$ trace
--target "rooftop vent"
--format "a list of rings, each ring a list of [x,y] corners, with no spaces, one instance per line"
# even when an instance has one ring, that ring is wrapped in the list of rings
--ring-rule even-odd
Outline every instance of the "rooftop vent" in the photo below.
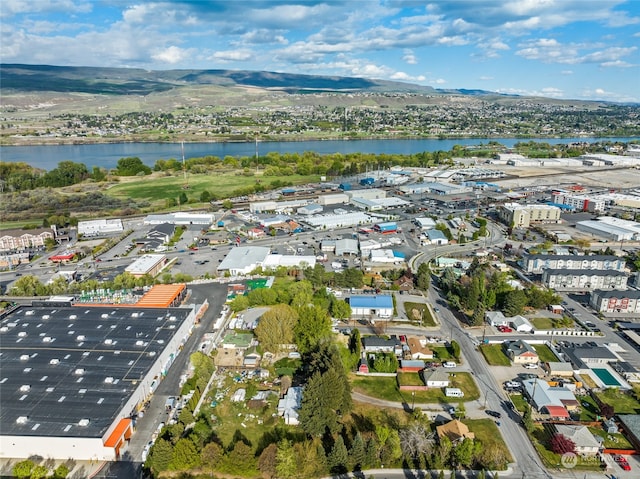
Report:
[[[89,425],[90,421],[89,419],[85,418],[83,418],[78,422],[78,426],[85,427]]]
[[[81,368],[79,368],[74,371],[74,374],[79,375],[83,375],[85,371],[85,369]]]
[[[28,421],[28,416],[20,416],[16,419],[16,423],[19,424],[26,424]]]
[[[113,340],[108,338],[104,340],[104,344],[109,345],[113,344]]]
[[[35,311],[33,310],[28,310],[30,311],[26,311],[25,314],[26,316],[30,316],[35,314]]]
[[[20,356],[20,360],[23,361],[27,361],[30,357],[29,355],[25,354],[24,354]]]
[[[86,336],[84,335],[78,335],[76,339],[78,341],[84,341],[86,340]]]
[[[45,320],[46,320],[50,319],[50,315],[48,314],[44,314],[46,315],[42,315],[42,319]]]
[[[6,326],[2,326],[1,328],[0,326],[0,332],[6,332],[10,329]]]
[[[169,321],[175,321],[177,320],[176,316],[170,316],[169,319]]]
[[[19,390],[21,391],[19,392],[29,392],[31,387],[30,385],[22,385]]]
[[[25,337],[27,336],[27,332],[23,331],[22,331],[18,333],[18,337]]]
[[[109,315],[105,313],[104,312],[101,316],[102,319],[108,319]]]
[[[112,377],[106,377],[104,381],[104,382],[108,384],[112,384],[114,382],[114,378]]]
[[[43,342],[48,343],[53,341],[53,338],[49,336],[45,336],[43,339]]]
[[[137,318],[139,317],[139,313],[137,312],[133,312],[131,315],[132,318]]]
[[[77,315],[73,314],[69,316],[70,321],[71,320],[73,320],[77,319]]]

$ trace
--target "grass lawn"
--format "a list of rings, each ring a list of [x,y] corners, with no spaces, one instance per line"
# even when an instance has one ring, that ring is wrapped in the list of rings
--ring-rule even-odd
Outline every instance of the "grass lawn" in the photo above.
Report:
[[[410,373],[405,372],[401,373],[398,373],[397,378],[398,384],[402,386],[424,386],[425,384],[421,377],[419,373],[415,372],[416,373]]]
[[[485,359],[489,365],[498,366],[510,366],[511,364],[509,359],[503,352],[501,344],[485,344],[478,346]]]
[[[517,410],[522,413],[524,413],[527,402],[522,395],[523,394],[513,394],[509,396],[516,409]]]
[[[636,414],[640,412],[640,402],[631,394],[626,394],[616,389],[610,388],[596,394],[600,401],[613,406],[615,413],[630,414]]]
[[[530,321],[535,328],[539,330],[547,330],[552,329],[553,323],[552,319],[550,318],[534,318],[530,319]]]
[[[499,428],[492,419],[477,419],[473,420],[464,420],[464,422],[475,435],[477,440],[479,440],[482,444],[484,449],[495,444],[503,451],[506,461],[500,469],[505,469],[507,464],[513,460],[500,432]]]
[[[174,176],[146,177],[117,184],[106,190],[106,194],[118,198],[150,201],[151,203],[164,204],[165,199],[178,197],[184,192],[190,200],[199,202],[200,194],[206,190],[221,198],[231,197],[234,191],[256,184],[256,180],[260,180],[267,188],[272,181],[282,181],[301,184],[320,180],[318,176],[305,176],[295,175],[283,177],[246,176],[235,174],[238,172],[218,172],[210,174],[189,174],[187,178],[189,189],[182,189],[185,182],[183,176],[179,174]]]
[[[421,322],[421,326],[436,326],[436,323],[429,310],[426,304],[422,303],[408,302],[404,303],[405,312],[407,316],[411,321],[416,322]]]
[[[538,353],[540,362],[555,362],[559,360],[556,356],[548,346],[543,344],[538,345],[532,345],[535,350]]]
[[[577,396],[576,398],[580,403],[581,410],[580,413],[580,421],[595,421],[598,413],[599,409],[594,400],[589,396]],[[583,402],[589,403],[589,406],[583,406]]]
[[[411,391],[400,391],[397,385],[397,381],[395,377],[352,376],[352,385],[354,390],[372,397],[391,401],[411,403],[414,399]],[[470,401],[478,399],[480,395],[474,380],[470,373],[462,372],[457,372],[451,379],[451,383],[450,387],[456,387],[461,389],[465,393],[463,401]],[[459,403],[459,398],[446,398],[444,388],[432,388],[425,391],[415,391],[415,403],[446,403],[454,401]]]
[[[594,427],[589,427],[589,429],[594,436],[599,436],[604,438],[604,448],[627,449],[633,449],[633,447],[629,441],[627,440],[625,436],[619,433],[609,434],[604,430],[600,428]]]
[[[451,354],[447,348],[443,346],[432,346],[434,347],[429,346],[435,354],[434,353],[434,358],[438,359],[440,361],[455,360],[455,359]]]

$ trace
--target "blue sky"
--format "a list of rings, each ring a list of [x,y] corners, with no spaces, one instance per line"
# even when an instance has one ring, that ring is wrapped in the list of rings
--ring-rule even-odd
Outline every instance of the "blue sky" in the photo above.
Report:
[[[410,82],[440,88],[464,88],[560,98],[640,102],[640,0],[468,0],[446,1],[410,0],[237,0],[208,1],[170,0],[165,2],[105,0],[1,0],[0,5],[0,57],[3,62],[79,66],[135,67],[149,69],[212,69],[257,70],[324,75],[351,76]]]

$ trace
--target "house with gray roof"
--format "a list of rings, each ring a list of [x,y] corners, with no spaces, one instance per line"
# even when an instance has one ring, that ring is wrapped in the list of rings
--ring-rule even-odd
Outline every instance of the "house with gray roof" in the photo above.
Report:
[[[537,353],[531,345],[525,341],[521,340],[517,340],[513,341],[507,341],[503,342],[503,349],[506,355],[516,364],[538,363],[537,362],[539,358]]]
[[[575,444],[575,452],[583,456],[595,456],[599,451],[602,445],[596,439],[586,426],[580,425],[555,425],[555,428],[558,434],[562,434],[569,439]]]

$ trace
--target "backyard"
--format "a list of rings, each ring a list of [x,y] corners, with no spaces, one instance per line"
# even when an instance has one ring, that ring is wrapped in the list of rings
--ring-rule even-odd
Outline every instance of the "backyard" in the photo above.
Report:
[[[640,413],[640,401],[636,398],[636,393],[632,391],[627,393],[615,388],[609,388],[595,393],[599,400],[604,403],[612,406],[616,414],[636,414]]]

